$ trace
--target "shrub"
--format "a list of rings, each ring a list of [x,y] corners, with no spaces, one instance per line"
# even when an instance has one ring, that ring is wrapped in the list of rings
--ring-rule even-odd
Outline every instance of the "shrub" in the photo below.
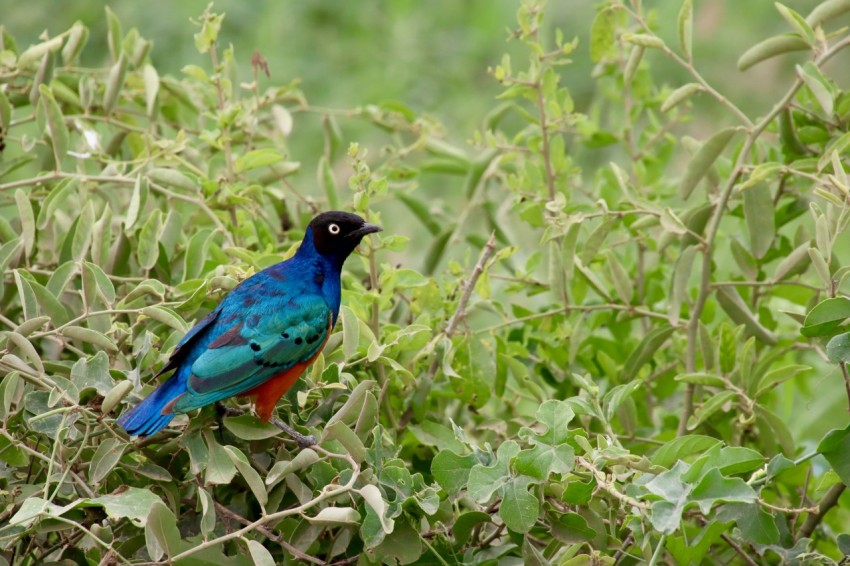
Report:
[[[187,66],[180,77],[161,76],[148,61],[149,42],[106,10],[111,64],[105,69],[77,65],[89,31],[81,24],[24,50],[0,33],[0,324],[6,326],[0,340],[0,474],[3,559],[13,565],[63,560],[81,564],[169,561],[176,563],[451,563],[494,564],[834,562],[850,549],[843,492],[850,477],[845,407],[850,400],[850,301],[842,258],[850,215],[846,162],[850,101],[824,67],[850,43],[846,28],[831,31],[850,3],[827,0],[805,17],[777,3],[789,33],[759,41],[737,61],[742,70],[795,49],[808,56],[763,116],[750,116],[701,75],[692,55],[693,4],[685,0],[677,20],[678,46],[661,39],[673,28],[636,2],[606,1],[592,22],[589,50],[598,95],[583,113],[575,108],[561,68],[587,53],[546,27],[540,2],[523,2],[513,36],[529,55],[521,65],[507,57],[490,71],[505,91],[466,147],[446,142],[442,126],[399,103],[337,111],[312,108],[296,85],[265,87],[263,56],[251,57],[251,82],[240,82],[237,52],[216,42],[224,17],[209,10],[200,17],[194,43],[210,65]],[[208,407],[151,438],[132,441],[114,424],[116,416],[153,388],[155,375],[180,337],[242,279],[292,253],[312,214],[326,208],[354,209],[388,228],[347,265],[341,323],[325,351],[279,408],[291,424],[318,435],[321,445],[301,451],[274,427]],[[324,151],[310,172],[288,156],[300,126],[316,116],[323,122]],[[691,76],[688,84],[660,84],[652,66],[665,56]],[[375,128],[369,143],[351,143],[339,123],[362,118]],[[718,123],[700,123],[695,97],[713,101],[722,112]]]

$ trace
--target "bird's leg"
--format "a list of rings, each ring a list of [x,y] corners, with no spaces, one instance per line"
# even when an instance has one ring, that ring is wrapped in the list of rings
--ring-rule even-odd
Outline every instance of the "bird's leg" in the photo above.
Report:
[[[219,401],[215,403],[216,416],[216,420],[218,427],[219,441],[224,442],[223,434],[224,426],[223,419],[226,417],[239,416],[245,413],[245,411],[241,409],[226,406],[226,405]]]
[[[292,428],[275,417],[272,417],[269,422],[284,432],[295,440],[301,448],[305,448],[316,445],[317,441],[313,435],[303,435]]]

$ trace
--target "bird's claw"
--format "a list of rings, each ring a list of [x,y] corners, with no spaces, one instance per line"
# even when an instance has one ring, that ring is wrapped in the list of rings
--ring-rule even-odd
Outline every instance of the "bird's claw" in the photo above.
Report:
[[[307,448],[319,444],[313,435],[303,435],[288,425],[276,418],[272,418],[270,421],[273,425],[284,432],[296,441],[300,448]]]

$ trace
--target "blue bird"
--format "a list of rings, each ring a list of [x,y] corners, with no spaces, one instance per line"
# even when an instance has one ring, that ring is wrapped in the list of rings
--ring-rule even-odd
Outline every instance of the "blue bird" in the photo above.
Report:
[[[268,422],[278,401],[322,350],[337,320],[341,298],[341,270],[344,262],[364,237],[382,229],[351,213],[332,211],[319,214],[309,224],[302,243],[293,257],[256,273],[232,290],[212,312],[198,323],[183,337],[158,375],[174,370],[173,375],[137,406],[119,418],[118,423],[129,435],[150,436],[167,426],[177,413],[185,413],[233,396],[245,396],[253,398],[258,416]]]

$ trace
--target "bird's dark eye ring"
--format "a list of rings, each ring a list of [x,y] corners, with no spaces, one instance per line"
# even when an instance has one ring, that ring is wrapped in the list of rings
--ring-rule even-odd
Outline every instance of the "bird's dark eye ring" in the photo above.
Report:
[[[333,235],[336,235],[340,233],[340,228],[337,224],[333,223],[330,223],[328,227],[329,232]]]

